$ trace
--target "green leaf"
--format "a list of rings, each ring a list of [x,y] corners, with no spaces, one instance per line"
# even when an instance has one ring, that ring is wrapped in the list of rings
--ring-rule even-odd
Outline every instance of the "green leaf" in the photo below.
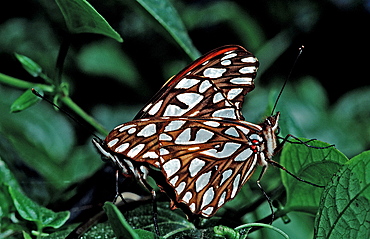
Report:
[[[139,238],[152,239],[158,238],[154,233],[146,230],[140,229],[136,229],[134,230],[135,232],[139,237]]]
[[[19,191],[9,186],[9,192],[12,197],[15,206],[20,216],[25,220],[32,221],[36,223],[42,227],[48,227],[59,228],[67,221],[69,217],[69,211],[54,212],[48,209],[41,206],[34,202],[29,198]]]
[[[0,184],[5,183],[10,186],[19,190],[21,189],[20,185],[19,185],[17,180],[15,178],[13,174],[9,169],[3,160],[0,157]]]
[[[10,108],[11,113],[14,113],[22,111],[32,106],[37,103],[41,100],[41,98],[32,93],[31,89],[29,89],[26,91],[19,97],[14,101]],[[43,95],[43,91],[39,88],[35,87],[35,88],[39,94]]]
[[[23,237],[25,239],[32,239],[32,238],[29,234],[24,231],[22,231]]]
[[[17,53],[15,53],[15,55],[18,60],[22,65],[25,70],[31,75],[34,77],[38,77],[41,74],[42,70],[41,66],[28,57]]]
[[[106,202],[103,207],[107,214],[110,223],[112,227],[117,238],[140,239],[140,238],[134,230],[127,222],[123,215],[122,214],[114,204],[110,202]]]
[[[94,75],[111,77],[118,80],[131,87],[138,89],[139,92],[143,90],[142,83],[139,82],[140,77],[135,65],[129,57],[121,51],[119,44],[111,41],[102,41],[98,43],[94,43],[87,45],[82,48],[80,53],[77,59],[78,63],[82,70]]]
[[[101,34],[113,38],[119,42],[123,42],[123,39],[121,37],[109,24],[87,1],[83,0],[55,0],[59,7],[65,19],[68,30],[73,34],[84,33],[90,33]]]
[[[199,51],[195,48],[192,42],[182,21],[176,10],[168,0],[136,0],[164,27],[189,56],[193,60],[197,59],[200,55]]]
[[[337,172],[342,165],[348,161],[345,155],[344,155],[334,147],[329,147],[329,144],[317,140],[311,141],[308,144],[314,147],[328,147],[324,149],[314,148],[301,144],[291,144],[287,142],[284,147],[281,157],[280,163],[284,166],[292,173],[302,179],[315,184],[325,186],[330,180],[333,174]],[[313,186],[295,179],[282,170],[281,173],[282,180],[287,192],[287,201],[285,206],[285,210],[290,211],[302,211],[310,213],[316,213],[323,188]],[[302,141],[307,141],[307,139],[301,138]]]
[[[368,238],[370,234],[370,173],[370,151],[366,151],[348,161],[332,179],[330,184],[326,188],[323,194],[322,201],[316,219],[316,227],[315,238]]]

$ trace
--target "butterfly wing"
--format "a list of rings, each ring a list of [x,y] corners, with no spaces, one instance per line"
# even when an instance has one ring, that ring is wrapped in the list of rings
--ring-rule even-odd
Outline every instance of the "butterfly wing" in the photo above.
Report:
[[[194,62],[168,81],[141,111],[136,115],[135,119],[157,117],[217,117],[240,120],[244,119],[241,112],[241,108],[246,94],[254,89],[254,80],[259,63],[257,59],[249,52],[240,46],[232,45],[218,48],[206,54]]]
[[[260,126],[240,121],[232,122],[227,122],[214,119],[206,120],[186,120],[182,128],[175,130],[164,130],[160,136],[164,140],[160,140],[160,167],[167,180],[168,185],[172,188],[174,195],[171,201],[172,208],[181,207],[181,203],[186,205],[191,213],[189,217],[193,214],[205,217],[212,217],[222,205],[233,198],[253,173],[256,167],[264,157],[264,153],[262,149],[263,140],[260,134],[262,129]]]
[[[264,156],[261,146],[263,141],[261,135],[261,126],[241,121],[228,122],[220,119],[154,118],[150,120],[136,120],[122,125],[115,128],[106,139],[106,144],[110,150],[121,156],[122,159],[131,159],[134,163],[143,162],[148,163],[161,170],[166,182],[158,185],[163,188],[171,198],[172,208],[187,206],[188,210],[184,210],[189,216],[198,215],[205,217],[212,217],[222,205],[233,198],[252,174],[257,165]]]

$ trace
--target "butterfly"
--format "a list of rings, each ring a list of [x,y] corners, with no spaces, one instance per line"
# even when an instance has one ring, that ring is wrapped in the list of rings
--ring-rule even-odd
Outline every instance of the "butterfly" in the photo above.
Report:
[[[277,148],[277,140],[276,136],[280,113],[268,117],[260,124],[255,124],[245,121],[241,111],[245,95],[254,89],[254,82],[259,64],[257,58],[243,47],[235,45],[228,45],[213,50],[196,60],[169,80],[139,112],[133,121],[119,125],[111,131],[104,141],[97,139],[93,139],[94,144],[103,156],[117,165],[123,175],[135,178],[148,189],[152,190],[146,179],[150,174],[157,183],[161,190],[167,194],[171,201],[170,209],[181,208],[189,218],[200,217],[211,217],[227,202],[233,199],[251,176],[258,165],[266,168]]]

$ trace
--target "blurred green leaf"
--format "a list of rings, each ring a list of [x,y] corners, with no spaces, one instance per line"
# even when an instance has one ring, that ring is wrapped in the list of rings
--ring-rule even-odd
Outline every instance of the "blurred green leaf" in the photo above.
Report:
[[[138,238],[140,238],[136,233],[132,227],[128,224],[126,220],[122,214],[114,204],[109,202],[106,202],[103,208],[106,212],[110,223],[114,231],[117,238],[140,239]]]
[[[189,56],[193,61],[200,56],[199,52],[194,46],[181,19],[176,10],[168,0],[136,0],[164,27]]]
[[[55,0],[57,3],[65,19],[65,21],[69,31],[74,34],[83,33],[90,33],[101,34],[113,38],[119,42],[123,42],[123,39],[121,37],[109,24],[87,1],[83,0]]]
[[[23,238],[26,239],[32,239],[31,235],[30,235],[24,231],[21,233],[23,234]]]
[[[285,166],[290,172],[304,180],[315,184],[324,186],[328,184],[333,174],[337,172],[342,165],[348,161],[345,155],[344,155],[334,147],[325,148],[321,149],[317,148],[312,148],[302,144],[292,144],[287,142],[283,149],[280,160],[281,165]],[[282,180],[287,192],[287,201],[285,206],[285,210],[290,211],[301,211],[315,214],[318,207],[321,195],[324,189],[302,182],[292,177],[282,170],[281,173]],[[316,140],[308,143],[310,145],[314,147],[328,147],[329,144]],[[300,138],[303,141],[307,141],[307,139]]]
[[[291,44],[292,40],[292,35],[286,30],[279,33],[269,40],[265,42],[259,50],[259,51],[255,53],[255,55],[258,59],[260,63],[260,65],[258,71],[259,76],[261,76],[265,71],[271,67],[274,63],[288,48]],[[298,52],[298,47],[297,49],[297,54]]]
[[[242,8],[238,3],[231,1],[208,1],[201,7],[196,4],[188,6],[181,10],[183,19],[188,29],[192,30],[200,28],[210,27],[216,25],[227,24],[228,28],[232,29],[242,41],[244,47],[247,47],[251,51],[260,48],[266,41],[262,26],[259,25],[255,18]],[[234,43],[231,42],[227,44]]]
[[[316,227],[315,238],[324,238],[328,239],[343,238],[368,238],[370,234],[370,215],[369,211],[370,205],[370,179],[369,175],[370,169],[370,151],[366,151],[356,156],[346,163],[332,179],[330,184],[325,189],[316,219]]]
[[[69,212],[67,211],[58,212],[54,212],[37,204],[30,199],[22,193],[15,189],[9,186],[9,192],[12,197],[15,206],[20,216],[26,220],[35,222],[37,224],[42,227],[48,227],[59,228],[68,220],[69,216]]]
[[[32,106],[37,103],[41,100],[41,98],[32,93],[31,89],[29,89],[26,91],[19,97],[14,101],[10,108],[12,113],[14,113],[22,111]],[[43,91],[40,88],[36,87],[35,88],[39,94],[43,95]]]
[[[0,112],[2,112],[0,119],[0,130],[1,136],[5,138],[10,142],[12,147],[23,161],[26,165],[31,165],[52,184],[57,187],[66,187],[65,181],[71,180],[65,177],[66,173],[61,165],[67,164],[71,159],[71,151],[75,141],[75,136],[70,123],[61,113],[54,111],[52,107],[48,104],[40,104],[31,110],[27,110],[14,114],[9,112],[9,106],[18,96],[19,92],[14,90],[5,90],[0,86]]]
[[[31,75],[34,77],[38,77],[42,71],[42,70],[41,66],[28,57],[17,53],[15,53],[15,55],[18,60],[22,65],[25,70]]]
[[[135,65],[128,56],[124,54],[118,45],[110,41],[102,41],[102,42],[86,45],[82,48],[80,53],[77,59],[79,65],[81,69],[88,73],[100,76],[106,76],[111,77],[117,79],[127,85],[134,88],[138,89],[143,90],[142,85],[139,81],[140,77]]]
[[[21,188],[19,184],[15,178],[13,174],[9,169],[3,160],[0,157],[0,184],[4,184],[5,183],[10,186],[18,190],[21,190]]]

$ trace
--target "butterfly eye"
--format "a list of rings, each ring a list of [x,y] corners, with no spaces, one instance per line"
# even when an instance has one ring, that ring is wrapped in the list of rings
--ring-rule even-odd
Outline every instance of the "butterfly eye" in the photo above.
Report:
[[[279,135],[280,134],[280,130],[281,130],[279,125],[275,131],[275,135]]]

